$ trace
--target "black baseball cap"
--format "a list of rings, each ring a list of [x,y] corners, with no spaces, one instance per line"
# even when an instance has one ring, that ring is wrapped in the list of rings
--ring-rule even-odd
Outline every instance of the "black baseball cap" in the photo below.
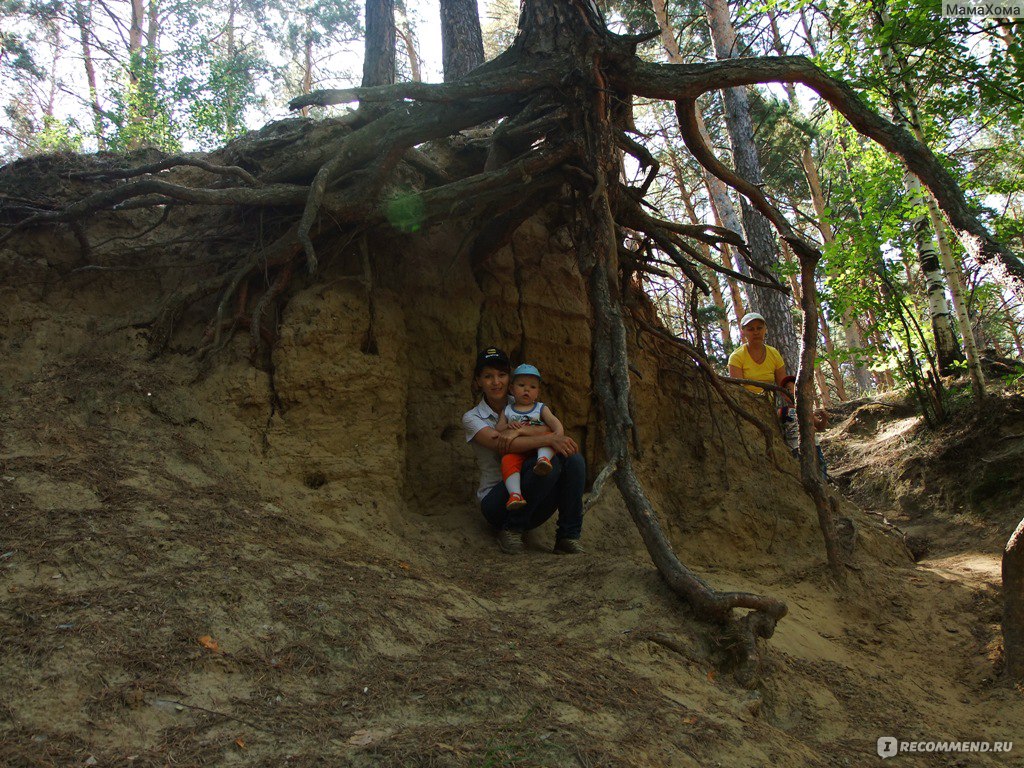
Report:
[[[510,362],[506,353],[502,350],[496,347],[489,347],[480,351],[477,357],[474,372],[474,377],[479,376],[484,367],[492,367],[506,373],[510,372]]]

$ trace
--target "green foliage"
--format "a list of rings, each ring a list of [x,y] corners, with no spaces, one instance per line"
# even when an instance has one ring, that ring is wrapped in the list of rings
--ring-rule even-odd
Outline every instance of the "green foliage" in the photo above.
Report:
[[[35,139],[35,151],[40,153],[57,152],[81,152],[84,142],[83,132],[72,118],[61,120],[48,115],[44,117],[42,130],[37,133]]]
[[[160,54],[151,53],[136,53],[130,57],[127,69],[123,74],[124,82],[110,94],[115,106],[110,112],[114,128],[113,135],[108,139],[110,148],[118,152],[140,146],[150,146],[169,151],[177,151],[180,147],[170,106],[161,95],[169,89],[162,70]]]
[[[76,125],[83,149],[104,145],[114,150],[146,144],[174,152],[185,144],[190,149],[209,149],[244,132],[277,84],[287,82],[286,73],[305,56],[307,42],[311,46],[312,64],[321,68],[329,54],[358,37],[361,2],[354,0],[170,0],[144,5],[146,13],[159,9],[157,20],[144,19],[141,49],[129,53],[126,40],[130,9],[128,3],[107,5],[102,13],[93,11],[93,0],[0,0],[0,73],[16,85],[6,97],[4,129],[13,155],[37,150],[32,135],[48,112],[47,93],[55,93],[57,121]],[[92,114],[90,91],[85,85],[79,21],[87,28],[96,76],[100,121]],[[325,67],[318,77],[330,77],[338,72]],[[295,95],[297,83],[277,101]],[[156,38],[148,39],[149,29],[156,29]]]

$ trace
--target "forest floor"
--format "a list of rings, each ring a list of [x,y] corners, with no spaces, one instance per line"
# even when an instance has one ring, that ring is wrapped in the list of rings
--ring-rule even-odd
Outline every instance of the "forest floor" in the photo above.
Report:
[[[943,433],[929,434],[901,407],[869,402],[836,421],[825,442],[837,480],[883,527],[905,531],[923,559],[857,566],[848,592],[822,589],[820,562],[803,579],[777,578],[763,589],[786,599],[791,610],[768,645],[761,687],[749,691],[712,665],[705,635],[645,560],[591,536],[587,556],[552,556],[548,528],[533,537],[526,555],[506,558],[470,511],[393,515],[382,525],[342,523],[315,505],[316,487],[272,496],[252,468],[210,450],[205,431],[215,405],[195,401],[189,421],[169,414],[175,360],[149,362],[140,354],[94,352],[45,361],[36,377],[8,386],[0,403],[0,766],[207,766],[211,765],[492,766],[860,766],[877,764],[876,739],[1014,741],[1011,754],[900,755],[896,765],[1024,765],[1024,710],[1020,692],[999,679],[999,549],[1020,515],[1024,411],[1020,397],[1001,398],[980,417],[961,417]],[[726,586],[759,582],[723,540],[721,567],[709,577]]]

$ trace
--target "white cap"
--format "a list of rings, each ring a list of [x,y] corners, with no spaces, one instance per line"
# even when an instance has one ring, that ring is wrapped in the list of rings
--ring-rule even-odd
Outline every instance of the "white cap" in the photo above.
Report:
[[[754,312],[750,312],[743,316],[740,322],[740,326],[744,328],[750,323],[756,320],[760,320],[767,325],[767,321],[765,319],[760,313]]]

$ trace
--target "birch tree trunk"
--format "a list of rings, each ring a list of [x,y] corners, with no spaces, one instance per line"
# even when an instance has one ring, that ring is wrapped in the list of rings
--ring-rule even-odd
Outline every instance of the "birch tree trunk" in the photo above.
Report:
[[[961,357],[950,320],[949,304],[946,298],[946,284],[941,268],[937,245],[932,235],[928,213],[925,211],[914,218],[912,224],[915,236],[918,259],[924,280],[940,375],[953,374],[954,365]],[[904,185],[912,204],[916,207],[925,206],[925,191],[919,179],[908,171],[904,176]]]
[[[734,87],[722,90],[726,111],[726,120],[736,171],[739,176],[755,186],[763,184],[758,153],[754,140],[748,99],[745,87]],[[790,309],[790,300],[785,294],[758,286],[751,286],[749,291],[756,309],[764,315],[769,325],[771,343],[779,349],[789,371],[795,370],[798,364],[800,353]],[[770,223],[750,203],[746,198],[741,196],[740,201],[743,225],[752,260],[761,270],[774,274],[779,262]],[[704,0],[710,30],[718,59],[739,58],[739,41],[731,21],[727,0]]]
[[[440,5],[443,71],[445,82],[451,82],[461,78],[484,63],[484,52],[478,8],[476,0],[441,0]]]
[[[926,200],[930,219],[937,238],[939,252],[954,308],[960,328],[960,334],[966,358],[974,396],[980,403],[986,396],[986,385],[978,347],[967,308],[966,295],[960,268],[951,250],[943,221],[933,196],[928,194]],[[923,130],[918,136],[923,142]]]
[[[946,284],[939,258],[937,243],[933,237],[929,212],[927,206],[927,193],[919,178],[908,169],[904,174],[904,186],[911,204],[923,211],[912,220],[918,259],[924,279],[939,372],[942,376],[954,373],[954,364],[963,359],[950,321],[949,304],[946,298]],[[902,77],[903,69],[892,46],[884,45],[881,51],[886,70],[893,85],[891,100],[894,123],[911,133],[915,134],[910,91]],[[875,19],[876,27],[880,31],[889,21],[889,15],[884,3],[877,7]]]

